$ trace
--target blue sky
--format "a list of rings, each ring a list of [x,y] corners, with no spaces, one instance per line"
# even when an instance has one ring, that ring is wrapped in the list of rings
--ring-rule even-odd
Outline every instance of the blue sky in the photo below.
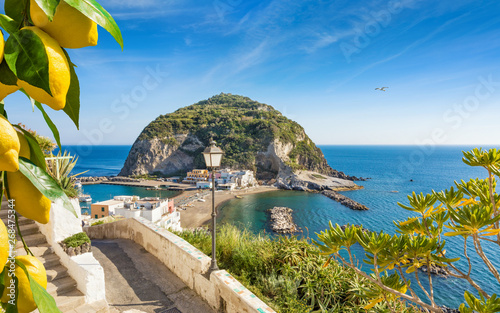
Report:
[[[499,145],[500,87],[500,3],[496,1],[436,1],[414,0],[380,1],[265,1],[219,0],[214,1],[144,0],[100,0],[101,4],[114,16],[123,33],[125,47],[123,52],[110,35],[99,28],[99,46],[70,51],[73,62],[77,64],[82,93],[81,126],[79,132],[62,112],[48,112],[59,127],[63,144],[132,144],[143,128],[160,114],[165,114],[222,92],[244,95],[275,107],[288,117],[300,123],[316,144],[444,144]],[[45,135],[51,135],[39,112],[32,112],[29,102],[18,94],[4,99],[11,121],[23,123]],[[383,86],[389,86],[386,92],[373,90]]]

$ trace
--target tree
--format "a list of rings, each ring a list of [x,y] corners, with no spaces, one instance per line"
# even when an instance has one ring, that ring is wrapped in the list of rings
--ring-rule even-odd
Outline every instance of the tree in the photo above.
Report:
[[[79,128],[80,90],[78,77],[75,71],[75,66],[65,48],[73,49],[97,45],[97,24],[107,30],[123,48],[123,41],[120,30],[109,13],[94,0],[5,0],[5,14],[0,14],[0,132],[2,136],[0,144],[0,201],[3,201],[4,193],[9,201],[7,225],[0,221],[0,257],[2,269],[0,276],[0,295],[3,294],[1,306],[6,312],[19,313],[30,312],[37,308],[41,312],[59,312],[52,297],[45,290],[47,282],[43,266],[33,255],[23,239],[18,223],[18,213],[42,223],[47,223],[52,202],[58,199],[62,200],[65,208],[74,213],[74,209],[63,189],[53,177],[49,175],[45,158],[54,148],[52,141],[18,125],[13,125],[8,121],[7,106],[3,99],[8,95],[20,91],[28,97],[26,110],[37,108],[41,112],[61,152],[60,132],[45,111],[47,107],[56,110],[62,110]],[[15,250],[5,242],[15,242],[16,234],[21,238],[27,255],[15,258],[9,254],[9,248]],[[4,34],[7,39],[4,43]]]
[[[487,178],[456,182],[450,189],[425,195],[413,193],[409,198],[409,205],[398,204],[403,208],[419,215],[400,222],[394,222],[398,229],[398,234],[392,236],[384,232],[364,232],[356,226],[349,226],[343,230],[339,225],[333,226],[330,222],[330,228],[318,234],[318,241],[314,241],[324,255],[335,257],[346,266],[351,268],[375,284],[377,288],[366,293],[372,301],[364,308],[369,309],[390,297],[398,297],[415,303],[432,312],[442,312],[441,308],[435,303],[432,276],[429,269],[425,275],[418,272],[423,266],[444,268],[451,276],[467,280],[477,292],[479,298],[467,290],[464,295],[465,303],[461,304],[459,310],[463,313],[479,312],[484,313],[500,312],[500,299],[494,294],[488,294],[471,276],[473,267],[469,253],[476,253],[483,262],[500,287],[500,274],[491,261],[491,257],[486,254],[482,245],[487,242],[500,247],[500,196],[495,192],[496,177],[500,177],[500,151],[493,149],[486,151],[478,148],[464,153],[463,162],[469,166],[483,167],[487,172]],[[456,263],[460,258],[449,258],[446,254],[444,237],[458,237],[463,239],[463,256],[467,261],[467,268],[460,268]],[[373,267],[373,274],[369,275],[358,267],[351,250],[353,244],[360,244],[366,253],[364,261]],[[422,289],[427,299],[421,299],[414,290],[404,273],[414,275],[414,282]],[[423,288],[422,279],[428,280],[429,288]],[[340,253],[341,249],[347,251],[348,261]]]

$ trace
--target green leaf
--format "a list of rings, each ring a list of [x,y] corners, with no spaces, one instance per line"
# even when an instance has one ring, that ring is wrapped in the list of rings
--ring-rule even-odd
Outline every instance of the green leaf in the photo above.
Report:
[[[0,274],[0,294],[3,295],[4,290],[6,286],[4,284],[6,274],[7,276],[8,267],[6,266],[4,266],[2,272]]]
[[[56,180],[43,170],[24,157],[19,157],[19,170],[25,177],[29,179],[32,184],[46,197],[52,201],[54,201],[58,199],[62,199],[64,206],[67,210],[71,212],[77,217],[77,215],[72,205],[67,196],[62,189],[58,184]]]
[[[16,265],[20,267],[28,278],[30,284],[30,288],[32,292],[34,301],[37,304],[39,313],[62,313],[57,307],[56,303],[52,296],[31,276],[22,262],[16,260]]]
[[[47,16],[50,22],[51,20],[52,22],[57,7],[59,4],[59,0],[35,0],[35,1],[42,10]]]
[[[4,9],[6,14],[14,20],[20,24],[22,22],[23,18],[23,13],[22,13],[25,9],[27,1],[30,1],[28,0],[5,0]]]
[[[18,313],[17,307],[18,291],[19,293],[18,286],[18,278],[15,276],[10,277],[6,277],[8,269],[8,267],[10,264],[10,260],[9,260],[4,268],[4,272],[3,270],[1,277],[3,283],[5,279],[9,279],[8,283],[10,284],[10,279],[14,280],[15,294],[14,301],[14,305],[13,305],[9,303],[2,303],[2,307],[4,308],[5,312],[6,313]],[[4,290],[8,286],[4,286],[4,288],[2,288],[2,293],[0,294],[3,294]]]
[[[37,166],[43,169],[44,170],[46,170],[46,167],[45,156],[42,151],[38,142],[34,136],[29,132],[22,128],[21,126],[17,125],[13,125],[13,127],[15,127],[21,131],[22,131],[30,147],[30,160]]]
[[[10,34],[14,33],[18,30],[19,26],[19,23],[14,20],[10,17],[6,15],[2,14],[0,14],[0,27],[1,27]]]
[[[69,89],[67,95],[66,100],[66,104],[63,110],[71,119],[75,124],[78,130],[79,128],[79,124],[80,102],[80,90],[79,81],[74,68],[76,67],[72,62],[68,54],[64,48],[63,50],[70,66],[71,80]]]
[[[6,110],[5,109],[5,105],[3,100],[1,100],[0,103],[0,115],[7,119],[8,119]]]
[[[49,78],[49,62],[45,47],[41,39],[32,31],[28,29],[24,29],[10,35],[6,42],[4,56],[10,69],[19,79],[25,81],[31,85],[42,89],[52,96],[50,89]]]
[[[43,108],[43,106],[37,101],[33,99],[32,100],[37,108],[41,111],[44,118],[47,124],[51,130],[57,143],[60,150],[62,150],[61,148],[60,137],[59,132],[56,126],[52,121],[48,115]]]
[[[120,45],[123,51],[123,40],[120,29],[110,14],[98,3],[94,0],[66,0],[65,2],[79,11],[102,27],[108,31],[115,39]]]
[[[12,72],[7,64],[5,58],[0,64],[0,83],[4,84],[5,85],[13,86],[17,85],[17,78],[13,72]]]

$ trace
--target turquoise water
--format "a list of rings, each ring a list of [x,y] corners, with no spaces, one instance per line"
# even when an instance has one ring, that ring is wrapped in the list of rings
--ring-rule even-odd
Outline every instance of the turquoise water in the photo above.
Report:
[[[403,220],[413,214],[397,206],[397,202],[407,203],[407,195],[413,191],[427,193],[448,188],[453,185],[454,180],[485,177],[484,170],[469,167],[462,163],[462,150],[468,150],[474,147],[452,147],[422,148],[411,146],[320,146],[328,162],[334,168],[354,176],[371,177],[370,181],[356,182],[365,188],[361,190],[344,192],[347,196],[369,207],[370,211],[353,211],[322,195],[290,191],[279,191],[246,196],[242,199],[233,199],[220,206],[219,222],[226,222],[243,224],[255,232],[268,229],[266,210],[274,206],[286,206],[293,209],[295,222],[303,229],[305,234],[315,239],[315,233],[324,230],[328,227],[328,222],[343,224],[349,223],[362,224],[370,230],[394,233],[393,220]],[[91,169],[84,176],[117,175],[122,167],[131,146],[100,146],[88,147],[68,146],[69,150],[81,157],[76,172]],[[436,301],[450,307],[457,307],[463,300],[463,290],[472,288],[463,280],[452,278],[434,278]],[[154,191],[148,191],[143,188],[105,185],[88,185],[83,187],[86,193],[90,193],[95,201],[106,200],[115,195],[126,194],[135,194],[141,196],[156,196]],[[472,258],[474,266],[473,276],[487,291],[499,293],[499,286],[478,258]],[[463,244],[456,238],[452,238],[447,241],[448,256],[461,256]],[[492,246],[485,245],[485,249],[495,265],[500,269],[500,252]],[[361,258],[362,254],[359,248],[354,252]],[[418,287],[414,284],[417,292]]]
[[[114,176],[118,175],[132,146],[127,145],[111,146],[63,146],[63,150],[69,151],[71,155],[78,156],[78,160],[77,164],[71,174],[77,174],[86,171],[88,171],[80,176]],[[111,199],[115,196],[122,195],[136,195],[140,197],[153,197],[170,198],[179,194],[179,192],[163,190],[159,191],[153,190],[147,190],[143,187],[98,184],[100,185],[84,185],[81,191],[85,194],[90,194],[92,198],[92,203]],[[81,203],[82,213],[89,213],[90,203]]]
[[[321,146],[326,158],[331,166],[350,175],[371,177],[370,181],[356,182],[365,188],[361,190],[342,192],[347,196],[369,207],[369,211],[356,211],[349,209],[330,199],[319,194],[313,194],[294,191],[279,191],[246,196],[242,199],[233,199],[223,204],[220,208],[219,222],[241,223],[256,232],[264,229],[269,232],[266,210],[274,206],[284,206],[292,208],[295,221],[310,238],[316,238],[315,234],[327,228],[329,222],[341,224],[362,224],[367,228],[374,231],[383,230],[393,234],[395,230],[392,220],[402,220],[414,215],[398,206],[397,202],[407,203],[406,196],[413,191],[428,193],[432,191],[449,188],[455,180],[484,177],[485,172],[478,168],[467,167],[461,160],[461,151],[471,147],[439,147],[427,155],[416,147],[332,146]],[[436,302],[452,307],[457,307],[462,302],[464,289],[471,289],[465,281],[453,278],[434,278]],[[498,291],[498,284],[484,266],[479,258],[473,258],[472,261],[478,270],[473,273],[475,279],[483,285],[487,286],[486,290],[490,292]],[[463,242],[454,237],[447,241],[448,256],[462,256]],[[486,245],[487,254],[494,257],[492,261],[500,268],[500,253],[492,246]],[[359,246],[355,252],[358,257],[364,256]],[[420,288],[415,285],[416,292]]]

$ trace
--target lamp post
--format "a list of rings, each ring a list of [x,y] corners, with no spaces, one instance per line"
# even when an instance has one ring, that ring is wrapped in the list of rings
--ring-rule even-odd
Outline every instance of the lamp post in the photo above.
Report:
[[[216,221],[215,198],[215,169],[220,167],[223,151],[215,145],[215,141],[211,140],[209,148],[208,146],[203,152],[203,154],[207,168],[212,169],[212,233],[212,259],[210,268],[210,272],[217,270],[219,270],[216,259]]]

